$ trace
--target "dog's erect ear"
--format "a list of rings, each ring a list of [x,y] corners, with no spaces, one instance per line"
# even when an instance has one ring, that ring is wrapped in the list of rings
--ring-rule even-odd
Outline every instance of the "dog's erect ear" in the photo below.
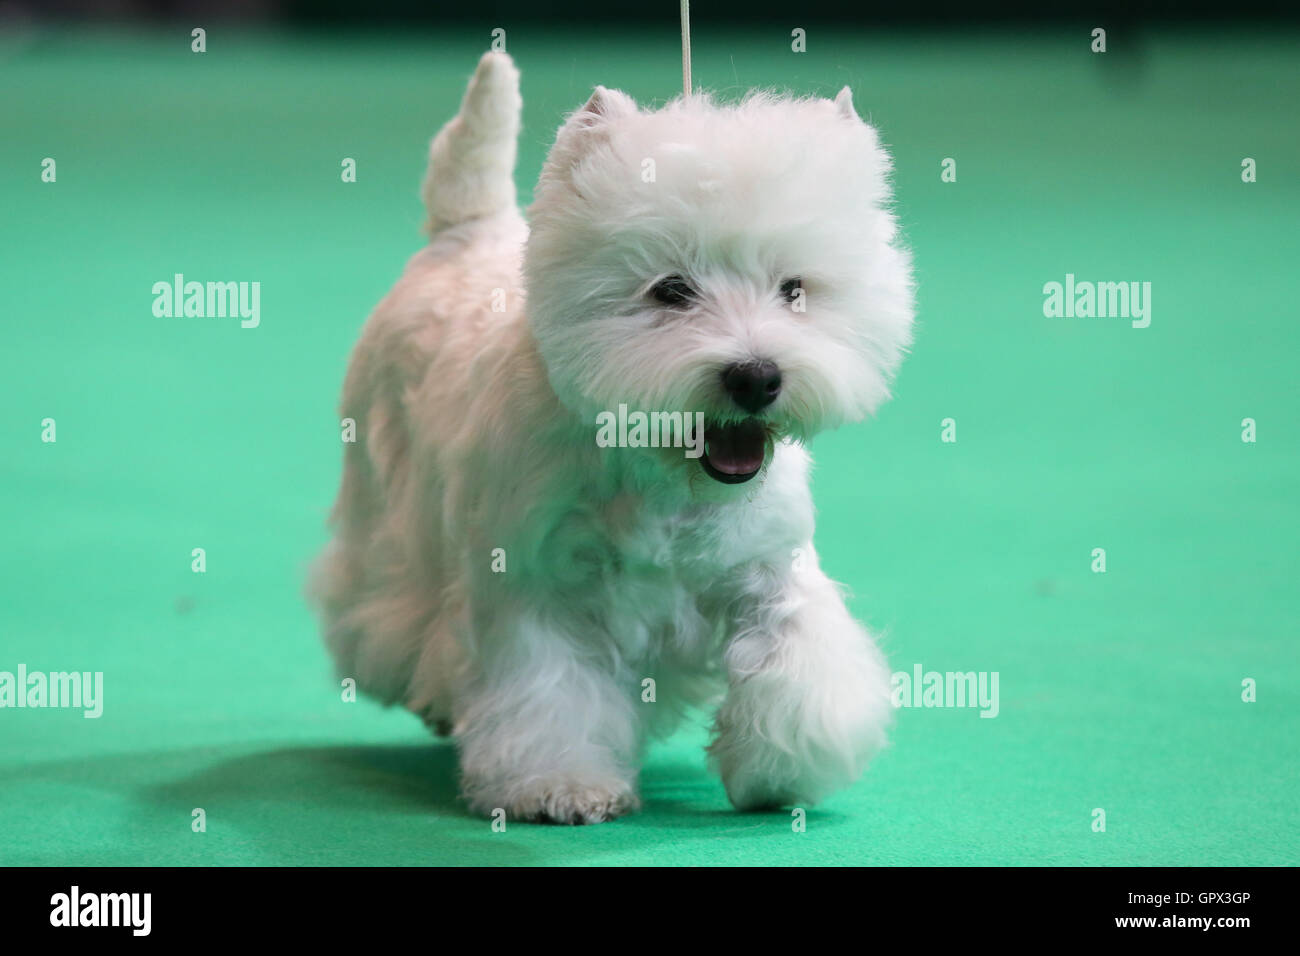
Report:
[[[637,113],[637,106],[632,98],[618,90],[611,90],[603,86],[597,86],[587,103],[570,117],[568,125],[580,128],[592,128],[619,117]]]
[[[853,105],[851,91],[849,87],[845,85],[833,101],[840,115],[845,118],[857,121],[861,121],[860,117],[857,113]]]
[[[583,107],[568,116],[558,132],[555,143],[548,156],[542,175],[543,182],[553,179],[566,179],[581,159],[600,143],[607,141],[609,127],[619,118],[636,114],[638,109],[634,101],[624,93],[597,85],[591,97]]]

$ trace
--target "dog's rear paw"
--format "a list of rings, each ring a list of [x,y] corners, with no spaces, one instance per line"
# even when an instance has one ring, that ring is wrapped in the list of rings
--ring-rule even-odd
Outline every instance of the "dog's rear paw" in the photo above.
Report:
[[[591,782],[561,778],[534,781],[526,786],[514,788],[510,799],[499,802],[483,797],[472,799],[472,806],[475,811],[489,816],[499,809],[505,809],[506,819],[572,825],[582,825],[606,822],[640,809],[640,799],[633,787],[623,782]]]

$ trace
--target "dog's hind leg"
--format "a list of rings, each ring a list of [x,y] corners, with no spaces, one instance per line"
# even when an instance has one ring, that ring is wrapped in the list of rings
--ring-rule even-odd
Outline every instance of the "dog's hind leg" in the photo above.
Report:
[[[343,476],[331,519],[335,537],[313,568],[310,591],[321,612],[324,636],[340,678],[353,678],[360,690],[386,704],[402,704],[433,721],[451,713],[443,684],[451,676],[429,675],[448,663],[447,644],[452,640],[443,595],[444,578],[432,543],[437,536],[436,511],[431,513],[421,491],[436,488],[436,477],[421,470],[411,443],[411,425],[398,393],[402,382],[369,337],[364,336],[349,368],[340,415],[356,423],[358,441],[345,443]],[[428,529],[427,535],[411,535],[412,526]]]
[[[321,612],[325,638],[340,677],[354,679],[358,688],[387,704],[402,704],[435,728],[452,716],[463,660],[458,637],[465,629],[458,556],[447,553],[441,449],[456,435],[426,412],[444,403],[438,388],[454,373],[438,363],[444,353],[456,354],[457,342],[474,331],[473,320],[497,289],[517,289],[517,261],[526,228],[516,207],[513,174],[521,105],[517,71],[507,54],[484,54],[465,94],[460,111],[433,139],[423,188],[431,244],[411,258],[400,282],[369,318],[350,361],[339,415],[355,429],[355,440],[345,444],[343,480],[331,519],[335,538],[315,566],[310,590]],[[489,262],[505,263],[493,269],[479,268]]]

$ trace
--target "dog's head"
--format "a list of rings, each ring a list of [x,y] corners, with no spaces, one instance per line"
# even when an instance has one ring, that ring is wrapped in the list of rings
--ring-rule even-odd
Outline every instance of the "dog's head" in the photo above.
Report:
[[[896,246],[896,223],[889,209],[888,160],[875,131],[855,113],[847,87],[834,101],[753,94],[737,105],[722,106],[701,95],[679,98],[658,111],[642,111],[623,93],[599,88],[588,103],[565,122],[548,157],[529,215],[532,229],[525,258],[529,318],[552,384],[563,403],[589,421],[624,404],[633,411],[704,413],[705,449],[699,465],[719,482],[743,483],[761,472],[774,439],[803,440],[827,427],[863,418],[888,396],[889,382],[911,337],[912,306],[909,256]]]

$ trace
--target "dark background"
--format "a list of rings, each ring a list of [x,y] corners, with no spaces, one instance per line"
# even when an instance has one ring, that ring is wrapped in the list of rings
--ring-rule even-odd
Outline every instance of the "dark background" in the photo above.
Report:
[[[39,3],[0,3],[0,14],[68,18],[122,19],[135,18],[162,20],[196,17],[271,20],[293,25],[328,24],[373,25],[539,20],[561,23],[571,20],[575,28],[636,22],[677,24],[677,8],[670,0],[654,3],[623,3],[612,6],[601,0],[570,0],[558,3],[518,0],[456,3],[425,0],[282,0],[51,0]],[[862,23],[908,23],[930,27],[985,22],[993,23],[1071,20],[1113,24],[1122,21],[1296,19],[1300,4],[1286,0],[1243,0],[1229,4],[1219,0],[1066,0],[1046,4],[1040,0],[1011,0],[974,4],[960,0],[932,0],[923,4],[866,3],[828,0],[696,0],[691,13],[693,22],[726,21],[741,27],[748,21],[789,21],[793,24],[835,21]]]

